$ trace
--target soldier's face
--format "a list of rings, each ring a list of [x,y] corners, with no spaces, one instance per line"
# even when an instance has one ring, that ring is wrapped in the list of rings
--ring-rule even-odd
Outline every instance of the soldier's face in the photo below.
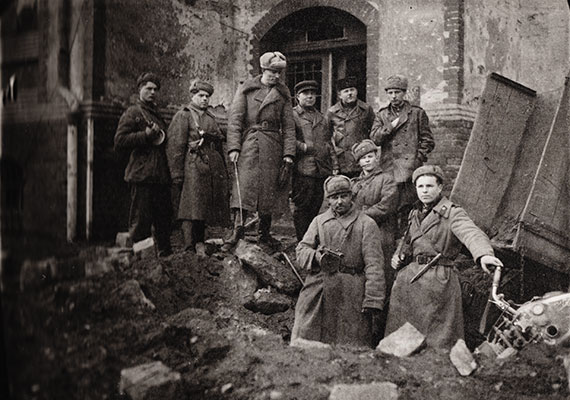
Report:
[[[345,192],[343,193],[339,193],[328,197],[329,207],[338,215],[343,215],[347,213],[350,209],[352,204],[352,192]]]
[[[298,93],[297,98],[299,105],[304,108],[311,107],[315,106],[316,98],[316,91],[308,89],[300,93]]]
[[[416,189],[419,200],[424,204],[430,204],[438,199],[442,191],[443,186],[439,184],[435,176],[428,175],[424,175],[417,178],[416,183]]]
[[[375,151],[368,153],[360,158],[358,162],[361,167],[365,173],[370,172],[378,165],[377,155]]]
[[[280,70],[274,70],[264,69],[262,73],[262,77],[261,79],[262,83],[269,86],[273,86],[277,84],[278,83],[280,78],[281,72]]]
[[[351,104],[355,102],[356,102],[358,93],[357,89],[353,87],[349,87],[351,88],[346,88],[339,91],[338,92],[338,96],[342,103],[347,104]]]
[[[390,103],[396,106],[397,106],[401,105],[404,101],[405,91],[398,89],[388,89],[386,92],[390,100]]]
[[[139,92],[139,97],[141,101],[150,103],[154,103],[159,90],[157,85],[152,82],[148,81],[144,85],[140,87]]]
[[[203,90],[201,90],[194,94],[193,95],[191,100],[194,105],[201,109],[207,109],[207,108],[209,104],[210,94]]]

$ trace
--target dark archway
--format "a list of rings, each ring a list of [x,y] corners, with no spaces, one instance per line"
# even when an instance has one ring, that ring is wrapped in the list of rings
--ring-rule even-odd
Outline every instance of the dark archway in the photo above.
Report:
[[[253,73],[259,73],[258,59],[264,50],[267,43],[275,44],[273,37],[275,31],[282,29],[280,21],[287,21],[287,17],[294,15],[300,16],[305,15],[311,16],[317,10],[326,11],[327,15],[335,20],[335,16],[342,15],[346,16],[346,21],[350,21],[353,28],[360,26],[360,31],[365,33],[360,44],[354,43],[356,47],[360,46],[360,54],[348,59],[347,70],[361,68],[360,74],[364,75],[361,82],[362,86],[361,92],[365,93],[366,100],[370,102],[378,96],[377,78],[378,74],[378,65],[377,54],[379,38],[379,11],[368,2],[363,0],[356,0],[349,2],[341,0],[284,0],[271,9],[252,29],[253,36],[251,40],[252,56],[251,62]],[[324,30],[315,28],[311,34],[313,39],[322,39],[331,43],[340,30],[334,28]],[[336,68],[336,74],[342,77],[347,72],[341,68]],[[330,68],[331,75],[327,81],[332,82],[334,78],[334,68]],[[314,48],[319,49],[318,40],[317,40]],[[304,49],[311,52],[310,45]],[[330,93],[330,102],[335,95]],[[300,49],[299,54],[303,55],[304,50]],[[305,68],[312,68],[310,62]],[[341,42],[346,39],[336,38]],[[294,51],[292,61],[296,58]],[[328,88],[332,91],[333,87]]]

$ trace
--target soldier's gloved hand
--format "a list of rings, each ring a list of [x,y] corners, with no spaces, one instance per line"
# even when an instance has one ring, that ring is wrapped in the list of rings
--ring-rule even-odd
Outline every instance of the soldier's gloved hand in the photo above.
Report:
[[[234,163],[238,163],[237,162],[239,158],[240,152],[236,150],[234,150],[229,153],[228,157],[230,161],[230,162]]]
[[[158,140],[161,136],[161,131],[159,127],[155,124],[153,123],[152,127],[147,127],[145,130],[146,135],[149,141],[154,142],[152,141]]]
[[[392,258],[391,261],[391,267],[395,270],[396,270],[400,269],[402,265],[402,261],[397,253],[395,253]]]
[[[392,129],[393,128],[395,128],[399,122],[399,117],[396,118],[396,119],[391,122]]]

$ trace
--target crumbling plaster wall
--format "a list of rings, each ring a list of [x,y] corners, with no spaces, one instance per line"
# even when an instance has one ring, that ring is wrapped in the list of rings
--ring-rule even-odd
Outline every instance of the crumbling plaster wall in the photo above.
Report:
[[[444,36],[444,13],[442,0],[414,0],[403,2],[394,0],[388,1],[376,0],[380,11],[380,36],[378,53],[379,73],[379,104],[386,104],[388,100],[383,89],[386,77],[398,73],[406,75],[409,79],[410,87],[419,86],[422,106],[433,103],[441,102],[448,94],[444,91],[446,84],[443,78]]]
[[[498,73],[538,91],[548,91],[561,87],[570,65],[568,48],[569,30],[569,8],[566,0],[550,0],[546,1],[530,0],[465,0],[465,76],[464,99],[466,104],[476,103],[483,89],[486,77],[491,72]]]
[[[125,104],[135,91],[135,80],[139,73],[146,70],[155,71],[163,78],[162,97],[163,104],[178,105],[189,101],[187,89],[190,81],[197,77],[212,82],[216,89],[210,104],[228,106],[237,86],[236,81],[247,74],[247,63],[248,27],[243,23],[239,3],[231,0],[210,1],[150,0],[113,0],[106,3],[106,26],[107,30],[105,95],[106,99]]]
[[[106,29],[107,33],[105,98],[125,104],[135,91],[134,80],[141,70],[155,70],[163,76],[163,101],[167,104],[178,105],[188,100],[187,87],[190,80],[196,76],[211,81],[216,88],[210,104],[228,106],[239,83],[247,78],[251,68],[249,64],[251,57],[250,41],[252,29],[259,20],[282,1],[278,0],[221,0],[217,1],[147,0],[136,2],[129,0],[115,0],[106,2]],[[409,76],[411,86],[421,86],[422,103],[438,102],[445,97],[443,75],[443,6],[441,0],[413,0],[406,2],[392,0],[368,2],[379,10],[380,20],[374,29],[380,29],[380,38],[376,61],[379,69],[377,84],[382,89],[386,77],[395,73],[403,73]],[[290,0],[292,10],[317,5],[325,5],[326,1]],[[376,107],[388,100],[380,89],[380,97],[371,101]]]

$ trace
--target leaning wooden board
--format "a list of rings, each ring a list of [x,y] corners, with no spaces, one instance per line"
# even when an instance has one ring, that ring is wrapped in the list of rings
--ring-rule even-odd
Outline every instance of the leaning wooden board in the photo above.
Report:
[[[516,157],[527,122],[534,107],[536,92],[493,72],[488,78],[481,98],[478,112],[451,195],[451,199],[465,208],[478,226],[488,231],[492,224],[504,194],[508,186],[510,177],[516,164]]]

